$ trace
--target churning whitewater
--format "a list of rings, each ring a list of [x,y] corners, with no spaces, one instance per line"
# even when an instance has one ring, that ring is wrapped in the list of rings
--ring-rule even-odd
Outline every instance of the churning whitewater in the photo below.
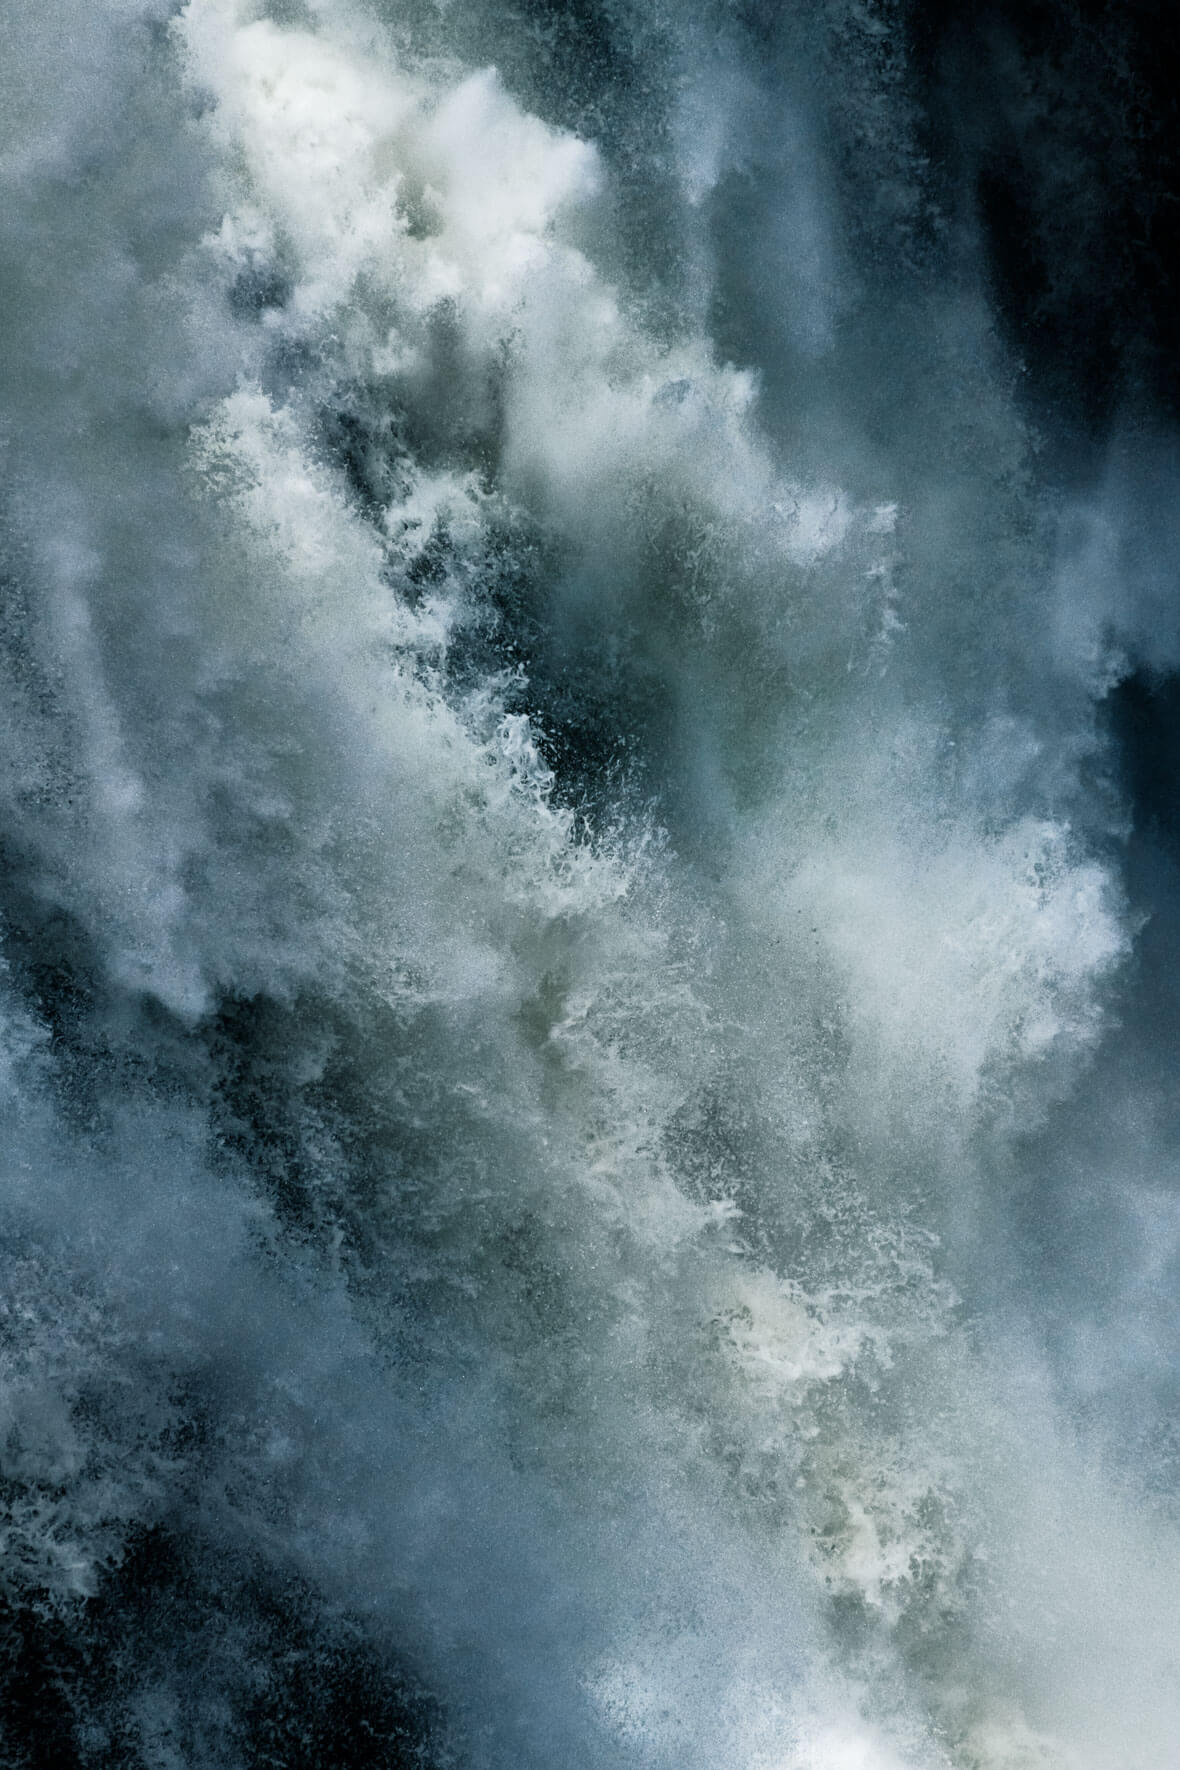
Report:
[[[31,1770],[1170,1770],[1180,1754],[1180,1474],[1176,1436],[1177,1131],[1168,1098],[1180,1018],[1164,984],[1180,889],[1155,770],[1178,753],[1173,429],[1111,354],[1103,415],[1034,363],[995,242],[1060,212],[1053,288],[1070,290],[1072,173],[1096,180],[1080,98],[1055,139],[1043,117],[1098,75],[1025,48],[996,5],[983,69],[1028,164],[1024,223],[972,196],[971,46],[930,47],[931,21],[891,0],[742,8],[721,0],[185,0],[12,0],[0,25],[0,588],[0,1760]]]

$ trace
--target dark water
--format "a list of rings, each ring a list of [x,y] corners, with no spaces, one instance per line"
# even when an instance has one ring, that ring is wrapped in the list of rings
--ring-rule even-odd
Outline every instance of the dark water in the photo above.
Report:
[[[1176,36],[1160,7],[594,0],[197,0],[11,1],[0,22],[0,1111],[0,1763],[25,1770],[1169,1770],[1180,1738],[1178,1490],[1180,691]]]

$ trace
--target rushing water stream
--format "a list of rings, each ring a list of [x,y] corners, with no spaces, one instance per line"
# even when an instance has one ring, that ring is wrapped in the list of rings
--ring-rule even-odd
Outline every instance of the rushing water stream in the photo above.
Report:
[[[957,20],[896,0],[186,0],[9,0],[0,23],[0,1703],[0,1763],[19,1770],[1172,1770],[1180,1760],[1180,1140],[1176,947],[1180,924],[1180,608],[1167,57],[1135,7],[991,6]]]

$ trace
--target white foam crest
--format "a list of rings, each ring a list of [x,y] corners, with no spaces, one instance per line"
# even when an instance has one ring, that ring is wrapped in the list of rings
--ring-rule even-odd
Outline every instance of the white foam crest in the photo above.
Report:
[[[623,313],[617,295],[563,230],[564,218],[593,202],[601,180],[593,147],[520,111],[491,69],[442,87],[331,35],[281,28],[229,0],[190,0],[182,21],[194,75],[218,94],[216,126],[247,175],[214,242],[222,254],[240,253],[240,241],[289,243],[295,257],[294,322],[307,325],[339,308],[361,279],[400,304],[401,320],[351,321],[344,348],[360,352],[368,370],[413,373],[422,356],[417,324],[450,303],[472,357],[467,367],[508,365],[503,489],[555,508],[575,534],[590,521],[600,542],[643,486],[658,480],[672,496],[690,496],[734,521],[761,527],[773,510],[786,560],[802,563],[839,547],[853,518],[848,499],[837,487],[800,487],[781,479],[748,421],[755,385],[749,373],[716,363],[703,336],[670,349],[643,334]]]
[[[534,277],[556,258],[572,276],[585,275],[584,261],[549,237],[555,218],[566,205],[584,201],[598,190],[597,160],[592,147],[521,112],[506,95],[493,69],[471,75],[448,92],[385,61],[370,42],[364,55],[328,27],[317,32],[281,27],[234,0],[195,0],[184,10],[183,29],[195,77],[211,86],[219,98],[216,126],[233,155],[242,157],[254,192],[297,254],[296,310],[309,320],[342,302],[361,273],[421,311],[444,299],[461,300],[468,324],[488,324],[483,343],[494,343]],[[223,241],[241,236],[244,225],[231,214],[223,228]]]
[[[1129,939],[1111,877],[1101,864],[1074,849],[1067,827],[1029,817],[993,833],[967,823],[915,822],[911,802],[903,829],[881,822],[880,807],[861,806],[855,826],[794,837],[773,855],[784,868],[770,887],[756,862],[751,871],[748,902],[752,914],[795,939],[805,927],[838,968],[840,997],[851,1028],[863,1031],[857,1067],[866,1078],[880,1062],[894,1075],[921,1073],[928,1097],[967,1111],[978,1101],[992,1065],[1034,1065],[1052,1055],[1075,1065],[1096,1040],[1102,1024],[1098,986],[1126,955]]]
[[[477,710],[464,717],[443,698],[435,677],[457,609],[444,598],[426,598],[414,611],[391,592],[383,574],[386,550],[373,530],[358,522],[331,477],[309,457],[297,422],[257,390],[243,389],[226,400],[196,441],[195,463],[204,483],[237,518],[250,542],[232,613],[232,652],[223,653],[223,628],[213,627],[207,658],[212,673],[263,672],[301,722],[311,714],[328,747],[309,750],[306,737],[261,761],[274,816],[296,821],[310,850],[335,842],[334,826],[392,846],[387,858],[404,880],[393,925],[370,894],[388,891],[391,874],[353,869],[350,882],[367,938],[384,922],[383,941],[409,942],[402,959],[423,976],[452,979],[439,987],[463,997],[503,972],[489,931],[472,941],[459,931],[484,924],[500,898],[549,915],[587,911],[626,892],[629,870],[610,854],[574,840],[572,814],[550,804],[550,777],[522,716],[501,716],[485,738]],[[441,509],[471,504],[471,488],[445,476],[418,480],[397,513],[403,526],[424,524]],[[303,923],[299,969],[315,975],[328,956]],[[465,847],[462,867],[445,862],[461,828]],[[325,939],[336,939],[335,897],[326,908]],[[435,873],[452,881],[441,900]]]

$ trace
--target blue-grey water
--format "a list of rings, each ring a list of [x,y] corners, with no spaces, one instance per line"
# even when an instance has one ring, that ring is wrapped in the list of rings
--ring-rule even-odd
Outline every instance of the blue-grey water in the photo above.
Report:
[[[1003,1],[950,13],[909,0],[6,0],[0,30],[0,1755],[4,1770],[1166,1770],[1180,1764],[1180,985],[1180,466],[1174,34],[1154,7]]]

